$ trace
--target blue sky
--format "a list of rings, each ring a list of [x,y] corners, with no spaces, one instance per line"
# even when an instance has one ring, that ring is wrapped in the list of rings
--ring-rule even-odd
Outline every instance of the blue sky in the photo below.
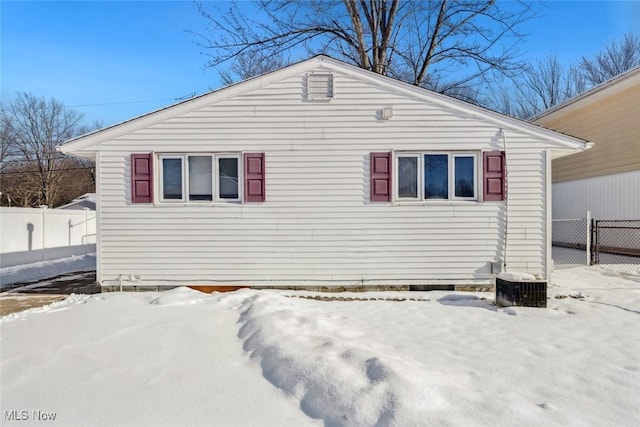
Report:
[[[107,125],[134,117],[174,103],[180,98],[218,88],[220,84],[217,72],[203,69],[206,59],[193,43],[193,36],[184,30],[202,31],[206,25],[192,1],[113,1],[109,2],[87,1],[64,2],[44,1],[4,1],[0,3],[1,34],[1,96],[3,102],[11,101],[17,92],[30,92],[37,96],[54,97],[66,105],[84,113],[88,123],[98,120]],[[530,34],[522,49],[526,56],[535,59],[554,53],[566,64],[599,51],[610,39],[617,39],[630,30],[640,35],[640,1],[548,1],[539,18],[529,22],[523,29]]]

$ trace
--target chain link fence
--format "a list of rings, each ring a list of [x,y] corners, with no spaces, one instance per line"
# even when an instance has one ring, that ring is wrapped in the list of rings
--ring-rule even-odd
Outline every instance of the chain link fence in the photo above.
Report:
[[[589,246],[590,235],[589,222],[588,218],[580,218],[578,219],[562,219],[552,220],[552,258],[554,262],[554,268],[558,269],[575,267],[589,265],[591,256],[588,250]]]
[[[592,263],[607,269],[627,274],[636,275],[640,275],[640,220],[593,220],[592,245]]]
[[[640,275],[640,220],[590,220],[588,213],[586,218],[572,219],[558,219],[552,221],[552,258],[556,269],[570,268],[586,265],[598,265],[606,269],[630,275]]]

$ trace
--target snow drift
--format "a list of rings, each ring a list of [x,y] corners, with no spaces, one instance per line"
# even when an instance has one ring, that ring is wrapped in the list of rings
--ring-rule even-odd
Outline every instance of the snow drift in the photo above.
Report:
[[[0,318],[2,333],[2,368],[1,410],[42,410],[57,413],[52,425],[77,426],[263,425],[328,426],[538,426],[639,425],[640,346],[637,333],[640,310],[640,279],[587,267],[555,273],[547,309],[512,307],[502,309],[492,305],[492,294],[447,292],[342,294],[367,298],[403,297],[407,300],[325,301],[301,298],[315,293],[243,290],[227,294],[206,295],[184,287],[161,293],[116,293],[88,296],[73,296],[62,302]],[[40,425],[30,419],[19,425]]]

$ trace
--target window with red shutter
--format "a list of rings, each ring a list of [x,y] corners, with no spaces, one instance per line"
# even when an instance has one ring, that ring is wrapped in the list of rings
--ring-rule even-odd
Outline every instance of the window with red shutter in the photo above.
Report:
[[[391,201],[391,170],[392,152],[372,152],[370,155],[370,198],[371,202],[387,202]]]
[[[394,172],[395,195],[398,201],[417,201],[421,200],[428,201],[450,200],[463,201],[477,201],[479,185],[477,170],[479,169],[478,162],[478,154],[474,152],[459,152],[453,153],[432,151],[434,152],[397,152],[395,157]]]
[[[265,202],[265,164],[264,153],[244,153],[244,202]]]
[[[483,152],[483,197],[484,201],[501,201],[506,200],[506,159],[504,151]]]
[[[132,203],[153,203],[153,156],[151,152],[147,154],[131,154],[131,171],[132,193]]]

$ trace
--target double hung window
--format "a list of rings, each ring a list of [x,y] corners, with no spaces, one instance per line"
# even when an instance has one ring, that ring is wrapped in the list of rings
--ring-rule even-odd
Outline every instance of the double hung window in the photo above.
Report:
[[[164,202],[182,202],[223,201],[239,201],[241,197],[241,166],[240,155],[230,154],[195,154],[191,155],[159,155],[160,165],[160,200]]]
[[[399,200],[478,200],[477,169],[477,153],[401,153],[396,156],[397,185],[396,190],[396,195]]]

